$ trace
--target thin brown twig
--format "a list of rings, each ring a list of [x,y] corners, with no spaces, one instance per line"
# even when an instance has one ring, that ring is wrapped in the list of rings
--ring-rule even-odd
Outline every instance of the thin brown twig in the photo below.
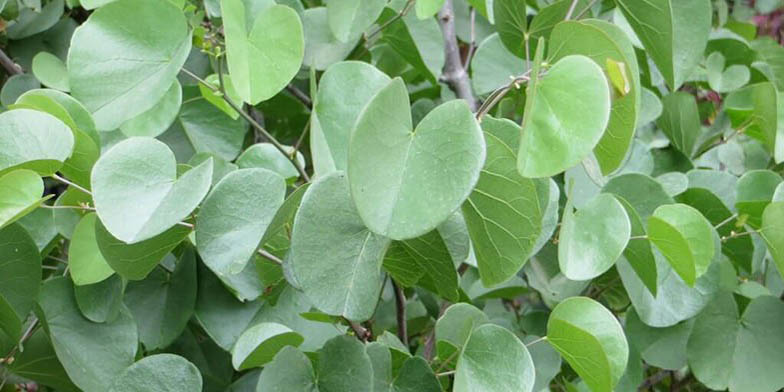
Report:
[[[302,91],[292,84],[286,85],[286,90],[290,93],[301,102],[305,106],[309,109],[312,109],[312,101],[310,97]]]
[[[344,319],[349,325],[354,332],[356,336],[359,340],[363,342],[367,342],[370,337],[370,332],[365,328],[358,323],[348,319]]]
[[[397,330],[398,336],[403,344],[408,347],[407,319],[406,314],[406,299],[405,294],[400,286],[393,279],[391,280],[396,302],[396,313],[398,332]]]
[[[0,50],[0,65],[11,75],[15,75],[24,73],[21,66],[13,61],[4,51]]]

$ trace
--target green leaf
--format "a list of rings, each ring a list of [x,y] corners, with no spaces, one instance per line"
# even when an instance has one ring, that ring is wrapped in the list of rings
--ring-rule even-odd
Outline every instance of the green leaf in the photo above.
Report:
[[[387,238],[374,234],[365,227],[351,200],[345,174],[336,172],[316,180],[305,192],[300,208],[294,221],[291,243],[290,261],[297,280],[307,296],[320,311],[333,315],[341,315],[351,320],[364,321],[372,316],[381,286],[381,262],[389,243]]]
[[[8,106],[12,104],[23,94],[28,91],[40,88],[40,84],[34,76],[30,74],[18,74],[9,77],[3,85],[0,91],[0,101],[4,106]]]
[[[318,392],[366,392],[368,387],[373,381],[373,372],[371,363],[363,345],[354,337],[342,335],[329,340],[321,350],[318,363]]]
[[[644,225],[639,215],[632,205],[619,196],[615,198],[620,202],[627,214],[631,227],[631,237],[638,237],[633,240],[630,238],[623,253],[629,264],[645,286],[653,296],[657,296],[657,273],[656,264],[649,239],[640,237],[647,237]]]
[[[26,231],[18,223],[0,229],[0,295],[15,312],[20,321],[25,319],[32,308],[38,296],[42,273],[41,264],[41,258],[35,243]]]
[[[695,99],[692,95],[682,92],[674,92],[662,98],[663,112],[657,123],[677,149],[683,152],[687,157],[691,157],[694,152],[696,142],[698,137],[702,132],[697,104]]]
[[[34,331],[29,339],[25,342],[23,351],[16,355],[13,363],[8,366],[9,370],[14,374],[37,382],[64,392],[78,392],[79,390],[69,378],[63,366],[58,360],[49,338],[43,328],[39,328]]]
[[[386,5],[386,0],[346,0],[344,1],[328,2],[326,6],[328,22],[330,30],[339,41],[344,42],[353,41],[359,38],[373,23],[379,16]],[[420,5],[417,5],[417,12],[419,12]]]
[[[0,228],[8,226],[34,210],[52,196],[41,197],[44,191],[44,185],[40,176],[31,170],[22,169],[12,171],[0,176],[0,188],[2,191],[0,194]]]
[[[64,161],[70,157],[74,147],[74,138],[69,128],[61,121],[49,114],[29,109],[17,109],[4,112],[0,114],[0,145],[4,146],[0,154],[0,173],[19,168],[31,169],[43,176],[48,176],[60,169]]]
[[[443,5],[445,0],[420,0],[415,3],[415,7],[416,15],[418,19],[424,19],[433,17],[441,8]]]
[[[180,356],[169,354],[156,354],[142,359],[130,366],[119,376],[115,379],[108,391],[113,392],[139,392],[153,390],[163,392],[190,391],[198,391],[202,389],[202,377],[195,365]]]
[[[512,391],[532,392],[535,379],[534,364],[530,355],[524,344],[510,331],[502,327],[491,324],[486,324],[478,327],[472,331],[468,340],[462,350],[457,365],[454,384],[454,392],[483,391]]]
[[[631,301],[641,320],[646,324],[653,327],[668,327],[695,316],[705,307],[719,289],[720,263],[712,263],[707,272],[697,279],[693,287],[686,284],[659,252],[654,252],[657,275],[657,293],[654,297],[643,283],[625,258],[621,258],[616,264],[620,276]]]
[[[778,129],[778,118],[783,111],[780,107],[784,100],[771,82],[764,82],[750,85],[734,91],[726,96],[724,103],[724,109],[730,118],[732,127],[762,142],[778,164],[784,160],[784,137]]]
[[[94,167],[92,174],[93,195],[98,216],[109,232],[118,239],[129,244],[133,244],[155,237],[176,225],[193,211],[205,196],[210,187],[212,174],[212,161],[208,160],[177,178],[175,157],[166,145],[154,139],[137,137],[127,139],[119,143],[103,154]]]
[[[631,309],[626,316],[625,330],[632,345],[636,346],[640,352],[641,357],[649,364],[664,369],[676,371],[687,365],[686,344],[694,323],[690,320],[665,328],[653,328],[644,324],[635,311]]]
[[[773,202],[767,206],[763,212],[762,219],[762,225],[760,231],[760,236],[764,239],[773,260],[776,264],[778,270],[784,277],[784,247],[784,202]]]
[[[418,19],[412,12],[399,19],[398,12],[387,6],[382,13],[378,21],[380,24],[391,23],[384,28],[381,41],[385,43],[422,75],[435,85],[441,74],[445,61],[443,36],[437,22],[432,18]]]
[[[249,147],[237,158],[236,163],[241,169],[254,168],[268,169],[280,175],[285,179],[290,180],[298,178],[300,175],[293,163],[274,146],[270,143],[258,143]],[[302,167],[306,166],[304,157],[301,152],[297,151],[296,158]],[[293,147],[284,146],[284,149],[289,152],[293,152]]]
[[[636,210],[643,222],[647,222],[649,217],[653,214],[654,210],[660,206],[666,204],[673,204],[674,200],[666,193],[661,184],[654,179],[646,175],[637,173],[629,173],[614,177],[602,188],[602,192],[610,193],[620,197],[631,205]]]
[[[98,129],[109,130],[118,128],[122,123],[152,108],[166,93],[186,59],[191,48],[191,38],[183,12],[170,2],[154,0],[119,0],[101,7],[92,13],[86,22],[77,29],[73,35],[67,61],[69,80],[73,96],[83,103],[93,114]]]
[[[648,233],[650,241],[661,251],[681,278],[690,286],[694,286],[696,279],[706,272],[712,261],[716,251],[715,242],[719,238],[712,225],[698,210],[685,204],[664,205],[656,209],[648,222]]]
[[[515,151],[516,143],[510,144],[519,138],[520,127],[508,120],[497,120],[486,116],[482,121],[487,149],[487,158],[476,185],[462,208],[475,253],[480,275],[484,284],[489,287],[505,282],[519,271],[526,262],[541,231],[543,217],[549,194],[549,187],[543,187],[544,182],[523,177],[517,172]]]
[[[526,68],[525,63],[509,51],[503,44],[498,34],[494,33],[481,42],[478,46],[471,60],[471,81],[474,92],[481,95],[490,93],[497,89],[509,84],[511,78],[523,74]]]
[[[222,76],[223,80],[223,87],[225,91],[221,92],[220,89],[221,84],[220,81],[221,77],[217,74],[212,74],[204,79],[212,88],[209,87],[203,83],[198,82],[198,87],[201,94],[206,100],[232,118],[236,120],[241,115],[224,99],[224,95],[233,103],[242,102],[242,99],[235,90],[230,75],[225,74]]]
[[[316,116],[336,170],[346,170],[347,164],[350,135],[361,112],[380,89],[389,84],[390,78],[373,66],[364,62],[348,61],[332,64],[321,77],[313,115]],[[317,136],[311,132],[311,144],[315,144],[313,139]],[[344,2],[333,2],[340,4]]]
[[[120,127],[121,132],[128,137],[141,136],[155,137],[165,132],[175,120],[179,112],[182,101],[182,89],[179,82],[175,80],[167,91],[160,99],[157,104],[145,112],[141,113],[125,122]]]
[[[20,317],[2,295],[0,295],[0,350],[3,352],[11,352],[18,342],[22,334],[22,321]]]
[[[232,349],[232,363],[235,369],[242,370],[263,366],[269,362],[286,346],[299,346],[304,340],[300,334],[281,324],[265,322],[257,324],[249,328],[242,333]]]
[[[159,268],[154,269],[144,280],[129,282],[127,286],[124,301],[137,323],[140,341],[145,347],[149,351],[166,347],[170,344],[182,333],[193,314],[196,300],[197,291],[196,258],[194,250],[188,246],[184,250],[177,262],[173,272]]]
[[[294,347],[288,346],[280,350],[272,362],[267,365],[262,372],[257,385],[257,391],[280,391],[303,392],[312,392],[316,391],[316,377],[311,363],[307,356]]]
[[[16,39],[25,38],[44,31],[55,25],[62,15],[64,10],[64,0],[54,0],[42,7],[39,1],[35,7],[26,7],[20,10],[19,15],[15,23],[9,26],[6,31],[9,38]]]
[[[492,2],[494,22],[503,45],[512,53],[519,58],[526,58],[525,52],[528,38],[526,33],[527,27],[527,5],[524,1],[510,0],[495,0]]]
[[[441,385],[429,364],[423,357],[415,356],[406,360],[395,378],[392,385],[394,392],[442,392]]]
[[[535,391],[541,391],[550,385],[550,383],[561,370],[562,360],[560,354],[545,340],[532,344],[540,338],[535,335],[527,335],[523,341],[528,349],[533,361],[535,370],[535,383],[533,389]]]
[[[750,79],[750,71],[746,66],[737,64],[725,68],[725,57],[718,51],[710,54],[706,60],[706,70],[709,84],[712,89],[717,92],[724,93],[730,92],[738,89],[746,84]]]
[[[641,105],[641,90],[638,65],[633,46],[622,30],[613,24],[599,20],[584,20],[559,23],[552,31],[549,58],[554,62],[567,55],[585,55],[602,67],[611,80],[613,75],[618,75],[624,79],[625,91],[613,97],[609,121],[606,131],[595,148],[594,153],[604,176],[621,167],[630,149]]]
[[[125,285],[121,277],[115,275],[98,283],[79,286],[74,286],[74,295],[81,314],[90,321],[98,323],[110,322],[116,319],[122,308]]]
[[[138,280],[144,279],[166,255],[188,236],[191,231],[188,227],[177,225],[154,237],[134,244],[128,244],[114,237],[106,228],[99,219],[95,222],[95,237],[102,255],[111,268],[121,276],[127,279]]]
[[[406,286],[411,286],[416,283],[438,294],[444,298],[455,302],[459,300],[458,285],[458,275],[453,261],[444,240],[436,229],[424,235],[403,241],[395,242],[385,256],[384,267],[390,270],[393,277],[396,277],[395,270],[399,271],[406,276],[407,270],[412,268],[422,272]],[[389,252],[398,252],[391,259]]]
[[[88,285],[100,282],[112,275],[114,271],[109,265],[100,251],[96,236],[96,228],[97,215],[94,213],[89,213],[82,218],[76,226],[72,235],[68,253],[70,270],[73,281],[77,286],[84,285]]]
[[[51,341],[58,358],[67,372],[69,377],[78,387],[87,392],[107,390],[111,382],[133,363],[137,348],[137,335],[135,323],[127,308],[123,308],[114,321],[105,323],[94,323],[83,317],[77,307],[71,282],[65,278],[53,278],[42,285],[39,302],[41,310],[40,318]]]
[[[348,168],[352,196],[360,216],[371,231],[398,240],[416,237],[426,233],[447,219],[468,196],[478,179],[480,170],[485,158],[484,143],[479,126],[464,100],[456,100],[444,103],[429,113],[414,129],[409,108],[408,94],[403,81],[398,78],[378,92],[359,117],[349,143]]]
[[[32,65],[32,72],[41,83],[48,87],[67,92],[70,89],[69,84],[67,70],[64,62],[56,56],[47,52],[40,52],[33,58]]]
[[[617,4],[641,41],[672,91],[676,91],[690,76],[702,58],[711,29],[712,7],[708,0],[681,1],[673,0],[654,0],[645,2],[630,0],[619,0]]]
[[[563,57],[549,69],[546,76],[535,82],[536,76],[532,76],[532,81],[528,84],[527,95],[531,102],[526,104],[521,142],[518,154],[518,171],[525,177],[546,177],[558,174],[575,165],[587,157],[600,140],[608,123],[610,115],[610,93],[607,81],[600,67],[589,58],[577,55]]]
[[[625,371],[629,354],[629,350],[624,332],[614,315],[600,304],[586,297],[573,297],[558,304],[550,315],[547,326],[547,340],[564,358],[594,392],[611,392]]]
[[[272,97],[282,90],[294,78],[302,64],[305,51],[303,27],[298,14],[292,8],[282,5],[272,5],[247,9],[244,0],[221,0],[221,11],[225,29],[227,62],[233,86],[243,101],[253,105]]]
[[[197,91],[193,88],[184,89],[183,96],[184,100],[178,119],[168,131],[178,130],[185,134],[181,136],[186,139],[189,146],[195,153],[208,153],[216,155],[225,160],[229,161],[234,160],[241,151],[248,128],[248,124],[241,119],[233,119],[218,108],[202,97],[196,98]]]
[[[345,59],[356,45],[358,38],[347,42],[341,42],[332,34],[328,22],[328,14],[326,6],[305,9],[302,20],[305,39],[305,43],[303,65],[315,68],[315,70],[324,70],[334,63],[338,62]]]
[[[754,228],[760,228],[762,223],[762,214],[767,205],[771,202],[777,186],[782,182],[782,177],[777,173],[767,170],[753,170],[745,173],[737,182],[736,199],[735,207],[737,208],[739,214],[747,216],[747,223]]]
[[[627,246],[631,233],[631,222],[623,206],[613,195],[604,193],[598,195],[574,214],[571,204],[567,203],[562,222],[558,245],[558,259],[561,272],[568,278],[572,280],[589,280],[597,277],[611,268]]]
[[[448,307],[444,313],[436,322],[435,329],[436,346],[439,359],[444,362],[454,364],[459,354],[468,340],[473,330],[478,327],[489,322],[489,320],[486,314],[472,305],[465,303],[457,303]]]
[[[687,345],[688,363],[697,379],[711,389],[720,390],[728,388],[730,392],[751,391],[774,391],[784,387],[784,376],[776,370],[784,366],[784,358],[780,355],[784,347],[784,339],[778,331],[784,320],[784,305],[775,297],[764,295],[752,300],[741,314],[732,296],[728,293],[722,293],[697,317]]]
[[[200,208],[195,228],[197,248],[206,265],[218,275],[234,275],[240,273],[261,244],[261,240],[279,207],[283,204],[286,188],[285,182],[281,176],[274,172],[264,169],[240,169],[229,174],[216,184]]]

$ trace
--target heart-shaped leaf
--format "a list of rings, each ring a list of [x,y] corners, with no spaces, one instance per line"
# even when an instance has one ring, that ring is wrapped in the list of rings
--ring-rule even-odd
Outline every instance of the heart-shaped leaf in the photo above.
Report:
[[[631,232],[631,224],[625,209],[619,201],[611,194],[603,193],[595,197],[576,212],[573,212],[571,203],[567,203],[559,237],[558,250],[558,259],[561,272],[568,278],[572,280],[590,280],[602,274],[611,268],[627,246]]]
[[[232,363],[235,369],[240,370],[263,366],[272,360],[280,350],[287,346],[299,346],[304,340],[300,334],[283,325],[276,323],[264,322],[255,325],[249,328],[239,337],[232,350]]]
[[[456,363],[457,355],[462,350],[474,329],[489,322],[489,320],[486,314],[472,305],[465,303],[457,303],[448,307],[442,316],[437,320],[435,328],[436,347],[438,352],[439,358],[443,358],[446,362]]]
[[[113,275],[108,278],[100,282],[88,285],[74,286],[74,294],[78,308],[83,316],[91,321],[98,323],[110,322],[116,319],[123,307],[123,300],[125,292],[125,284],[122,278],[118,275]]]
[[[262,372],[257,385],[257,390],[262,391],[273,391],[277,390],[296,391],[315,391],[316,377],[311,362],[308,357],[296,348],[291,346],[286,346],[279,351],[272,362],[267,365]]]
[[[195,231],[198,250],[206,265],[218,275],[234,275],[239,273],[255,253],[264,234],[278,209],[282,205],[286,190],[286,184],[282,177],[276,173],[265,169],[240,169],[229,174],[216,184],[200,208]]]
[[[713,52],[706,58],[706,68],[709,84],[713,90],[722,93],[730,92],[738,89],[746,84],[750,79],[750,72],[748,67],[739,64],[731,65],[725,69],[725,57],[719,52]]]
[[[527,4],[516,0],[494,0],[492,4],[493,8],[493,17],[502,43],[509,51],[519,58],[526,58],[525,52],[528,38],[527,35]]]
[[[691,74],[698,64],[706,47],[711,29],[712,9],[710,1],[706,0],[681,1],[677,0],[653,0],[649,1],[619,0],[617,4],[654,62],[672,91],[676,91]]]
[[[142,136],[155,137],[165,132],[174,121],[179,113],[182,101],[182,89],[180,83],[175,80],[167,91],[160,99],[156,105],[144,112],[128,120],[119,127],[122,133],[129,137],[138,136]]]
[[[267,6],[246,7],[246,2],[239,0],[221,0],[221,9],[224,25],[226,40],[227,61],[232,83],[238,95],[247,103],[254,104],[271,98],[283,89],[294,77],[302,64],[304,53],[304,44],[303,27],[298,14],[292,8],[282,5],[271,4]]]
[[[175,157],[171,150],[163,143],[153,138],[128,138],[119,143],[103,154],[93,168],[91,180],[97,214],[108,231],[116,238],[129,244],[137,243],[154,237],[176,225],[193,211],[205,196],[210,187],[212,175],[212,161],[209,160],[177,177]]]
[[[518,154],[518,171],[525,177],[547,177],[558,174],[575,165],[587,157],[600,140],[609,121],[611,104],[608,83],[600,66],[587,57],[572,54],[563,58],[553,65],[541,80],[537,80],[538,75],[532,75],[527,91],[527,100],[523,123],[522,137]]]
[[[380,15],[387,3],[385,0],[343,0],[345,1],[328,2],[326,6],[329,26],[331,31],[338,40],[342,42],[346,42],[354,40],[360,37],[373,23]]]
[[[612,313],[597,302],[585,297],[572,297],[560,303],[553,309],[547,324],[547,340],[564,358],[589,387],[594,392],[611,392],[625,371],[629,355],[629,348],[622,327]]]
[[[482,122],[487,148],[487,158],[476,186],[462,208],[475,253],[481,279],[486,286],[491,287],[507,281],[521,269],[527,260],[540,233],[544,213],[549,196],[549,184],[541,180],[534,180],[520,176],[516,169],[516,142],[519,138],[520,127],[508,120],[497,120],[486,116]]]
[[[126,121],[152,108],[166,94],[191,50],[191,35],[183,12],[169,1],[149,0],[119,0],[101,7],[92,13],[86,22],[75,31],[68,54],[67,65],[72,94],[92,112],[99,130],[114,130]]]
[[[408,92],[402,79],[397,78],[378,92],[369,103],[358,119],[349,144],[348,173],[352,196],[362,220],[371,231],[398,240],[416,237],[428,232],[447,219],[466,199],[477,181],[485,156],[484,141],[479,126],[464,100],[456,100],[445,103],[431,111],[414,129],[409,108]]]
[[[308,297],[320,311],[333,315],[341,315],[351,320],[364,321],[372,316],[381,286],[381,266],[383,257],[390,240],[373,233],[366,228],[355,208],[348,190],[348,182],[344,173],[335,172],[317,180],[306,190],[294,221],[292,234],[290,259],[296,279]]]
[[[71,241],[68,252],[70,272],[75,285],[87,285],[97,283],[111,276],[114,272],[105,259],[100,250],[96,238],[96,226],[97,216],[94,212],[84,216],[76,226],[71,237]]]
[[[130,366],[114,380],[108,392],[140,392],[144,390],[153,390],[163,392],[186,391],[197,391],[202,390],[202,377],[197,366],[180,356],[171,354],[157,354],[143,358]]]
[[[685,204],[663,205],[656,209],[648,221],[648,235],[650,240],[661,252],[665,256],[679,276],[690,286],[694,286],[696,279],[706,272],[712,261],[716,250],[715,241],[719,240],[714,228],[699,211]]]
[[[45,197],[41,197],[44,191],[44,185],[40,176],[31,170],[22,169],[9,172],[0,176],[0,228],[7,226],[26,215],[54,195],[48,195]]]
[[[657,290],[657,275],[656,262],[652,250],[650,242],[647,238],[647,234],[642,220],[634,207],[628,202],[621,197],[616,195],[616,199],[620,202],[627,214],[631,227],[631,237],[624,250],[624,255],[639,278],[652,295],[656,296]]]
[[[356,338],[343,335],[329,340],[320,351],[318,387],[319,392],[366,392],[368,387],[373,381],[372,365],[363,345]]]
[[[505,328],[491,324],[486,324],[474,329],[460,354],[457,364],[454,385],[454,392],[486,391],[493,392],[511,391],[532,392],[535,379],[534,364],[530,355],[524,344],[511,332]]]
[[[28,109],[17,109],[0,113],[0,173],[17,168],[24,168],[33,170],[43,176],[48,176],[60,169],[64,161],[71,156],[74,144],[74,137],[67,125],[50,114]]]

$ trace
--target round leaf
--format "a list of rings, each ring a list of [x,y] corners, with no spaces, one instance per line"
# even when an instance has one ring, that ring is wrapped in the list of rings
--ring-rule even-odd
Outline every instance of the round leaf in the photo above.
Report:
[[[25,168],[30,169],[44,176],[50,175],[61,168],[64,161],[70,157],[73,150],[74,142],[73,134],[66,124],[49,114],[29,109],[18,109],[4,112],[0,114],[0,165],[0,173],[16,168]]]
[[[163,392],[198,391],[202,390],[202,377],[197,367],[186,359],[177,355],[169,354],[156,354],[142,359],[129,367],[114,381],[108,391],[113,392],[131,392],[156,391]]]
[[[35,209],[52,196],[41,197],[44,191],[44,185],[40,176],[32,171],[23,169],[12,171],[4,175],[0,175],[0,228],[7,226],[21,218]]]
[[[240,370],[263,366],[272,360],[281,349],[287,346],[292,346],[297,347],[304,341],[303,337],[286,326],[276,323],[267,323],[260,323],[249,328],[239,337],[232,350],[232,363],[235,369]]]
[[[73,96],[83,103],[93,114],[98,129],[105,130],[117,129],[124,122],[152,108],[166,93],[186,59],[191,48],[191,39],[184,13],[169,1],[149,0],[119,0],[98,8],[74,33],[68,55],[67,64],[69,80]]]
[[[175,80],[156,105],[144,112],[130,119],[121,125],[120,129],[125,135],[130,137],[137,136],[144,136],[155,137],[165,132],[174,121],[178,115],[182,101],[182,89],[179,82]]]
[[[69,86],[67,70],[63,61],[53,54],[46,52],[40,52],[33,58],[32,65],[32,71],[36,78],[41,81],[43,85],[62,91],[69,91]]]
[[[610,392],[618,382],[626,369],[629,353],[627,341],[622,328],[613,314],[597,302],[585,297],[573,297],[558,304],[550,315],[547,326],[547,340],[564,358],[594,392]]]
[[[589,58],[578,55],[571,55],[561,59],[551,67],[542,80],[536,81],[537,76],[533,76],[527,91],[528,100],[524,116],[522,136],[518,157],[518,171],[525,177],[546,177],[558,174],[575,165],[587,157],[600,140],[608,123],[610,115],[610,94],[607,81],[601,68]]]
[[[381,270],[382,259],[390,240],[375,234],[365,227],[354,206],[348,191],[348,182],[343,172],[336,172],[316,180],[306,191],[294,221],[292,233],[290,259],[296,279],[308,297],[319,310],[328,314],[341,315],[352,320],[364,321],[373,315],[381,285]]]
[[[628,216],[623,206],[613,195],[604,193],[598,195],[575,213],[571,211],[571,204],[567,204],[558,243],[558,258],[561,271],[566,277],[572,280],[590,280],[604,273],[612,267],[625,249],[631,235],[631,224]]]
[[[679,276],[690,286],[694,286],[696,279],[706,272],[712,261],[716,250],[715,241],[718,237],[712,225],[699,211],[685,204],[663,205],[656,209],[648,221],[648,235],[650,240],[661,252],[665,256]]]
[[[258,391],[280,391],[305,392],[315,390],[316,379],[312,365],[307,356],[294,347],[288,346],[280,350],[272,362],[265,367],[258,381],[257,388]]]
[[[486,391],[491,392],[513,391],[532,392],[535,379],[534,364],[530,355],[524,344],[510,331],[502,327],[491,324],[486,324],[474,329],[460,355],[457,365],[454,384],[454,392]]]
[[[208,160],[177,178],[175,157],[166,145],[154,139],[146,138],[129,138],[119,143],[103,154],[93,168],[91,180],[97,213],[105,227],[117,239],[130,244],[137,243],[151,238],[171,228],[187,217],[199,204],[209,189],[212,176],[212,161]]]
[[[199,252],[206,265],[218,275],[236,275],[242,270],[261,244],[261,239],[279,208],[283,202],[286,190],[286,184],[282,177],[276,173],[265,169],[240,169],[229,174],[216,184],[201,206],[196,223],[196,241]]]
[[[76,226],[71,237],[71,241],[68,252],[70,272],[75,285],[87,285],[97,283],[111,276],[114,272],[108,264],[100,251],[96,237],[96,232],[95,228],[97,219],[96,213],[90,213],[82,218]]]
[[[480,128],[464,100],[456,100],[445,103],[431,111],[414,129],[409,108],[408,93],[402,79],[395,79],[376,94],[359,117],[349,145],[348,173],[352,196],[362,220],[371,231],[398,240],[416,237],[426,233],[447,219],[468,196],[477,181],[485,156],[485,147]]]

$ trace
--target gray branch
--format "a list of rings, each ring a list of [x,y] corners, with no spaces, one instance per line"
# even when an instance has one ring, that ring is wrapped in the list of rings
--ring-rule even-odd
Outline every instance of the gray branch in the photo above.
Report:
[[[455,20],[452,0],[445,0],[444,4],[438,14],[438,21],[441,27],[445,45],[445,64],[441,78],[442,81],[446,82],[455,93],[457,97],[466,100],[472,111],[476,111],[477,105],[466,69],[463,65],[455,31]]]

